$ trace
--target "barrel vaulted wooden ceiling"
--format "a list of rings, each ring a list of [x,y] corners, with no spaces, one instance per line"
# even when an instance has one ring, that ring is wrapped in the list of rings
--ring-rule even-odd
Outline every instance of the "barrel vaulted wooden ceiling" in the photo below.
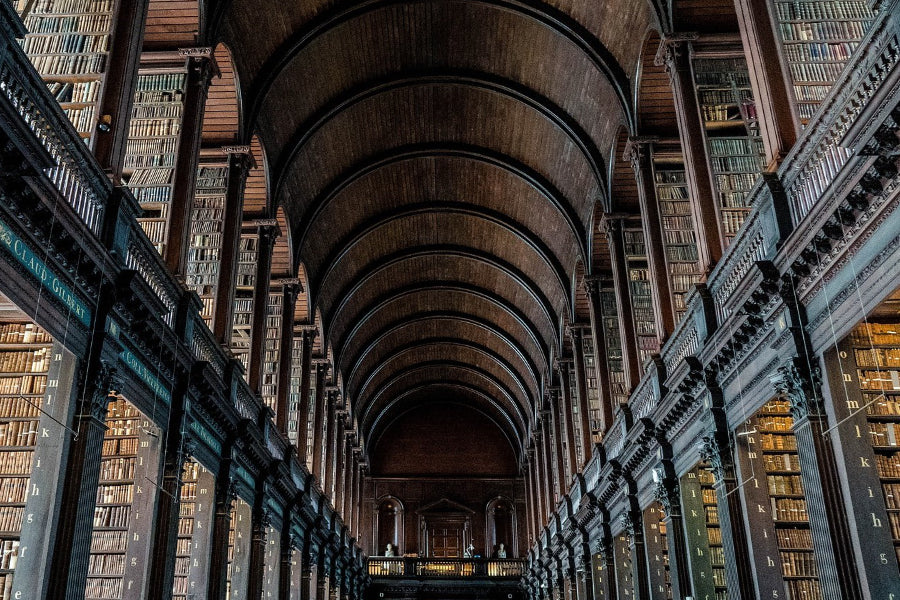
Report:
[[[333,348],[334,365],[366,439],[377,439],[393,419],[431,399],[453,400],[491,417],[520,454],[544,389],[550,384],[552,359],[564,350],[563,324],[579,319],[585,309],[576,292],[578,278],[608,268],[608,258],[592,232],[622,161],[623,133],[637,131],[635,95],[651,29],[660,28],[652,0],[370,0],[339,2],[304,0],[224,0],[204,8],[202,18],[232,53],[226,76],[236,79],[241,113],[239,137],[245,144],[258,135],[268,166],[270,205],[284,207],[294,264],[308,284],[303,314],[319,314],[326,347]]]

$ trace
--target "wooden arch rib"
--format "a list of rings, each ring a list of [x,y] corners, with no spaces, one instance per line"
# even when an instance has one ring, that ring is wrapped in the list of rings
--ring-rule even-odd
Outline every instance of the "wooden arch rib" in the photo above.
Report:
[[[506,387],[513,396],[525,401],[520,404],[521,414],[528,414],[529,410],[537,396],[537,390],[528,387],[518,374],[512,365],[493,353],[488,347],[470,340],[448,336],[440,337],[424,338],[394,349],[382,359],[382,363],[370,372],[362,383],[349,390],[358,398],[357,406],[362,407],[367,396],[367,390],[386,374],[390,374],[392,363],[398,361],[406,355],[413,355],[430,347],[438,348],[443,351],[447,352],[463,350],[477,354],[495,364],[517,389],[519,393],[517,397],[513,389]],[[443,356],[440,360],[449,360]],[[494,377],[500,380],[496,373]],[[463,364],[472,364],[468,362]]]
[[[308,141],[330,121],[342,112],[369,98],[401,88],[417,86],[451,85],[464,86],[493,92],[511,98],[528,106],[548,120],[565,133],[579,149],[590,166],[600,189],[605,189],[604,159],[596,145],[578,121],[548,98],[521,84],[492,74],[458,70],[448,70],[442,73],[402,73],[364,84],[346,92],[317,111],[298,127],[280,158],[277,173],[286,173],[290,165]],[[284,178],[280,176],[274,187],[275,195],[279,193]]]
[[[213,56],[217,70],[216,74],[211,81],[208,89],[202,125],[202,143],[206,146],[226,145],[237,143],[241,129],[241,103],[240,88],[230,49],[225,43],[220,43],[214,49]]]
[[[415,329],[427,324],[445,321],[456,323],[457,327],[467,325],[482,330],[492,342],[508,349],[520,364],[536,390],[540,388],[540,371],[527,353],[509,332],[503,330],[493,323],[469,314],[444,311],[434,311],[396,320],[361,343],[361,349],[348,357],[345,364],[343,355],[338,356],[338,365],[348,364],[348,381],[352,382],[363,364],[370,358],[376,362],[381,359],[377,353],[384,350],[391,336],[407,329]]]
[[[344,334],[337,344],[338,348],[344,348],[350,340],[360,333],[372,317],[396,300],[427,291],[454,291],[474,296],[496,307],[508,315],[519,324],[528,335],[530,341],[539,351],[541,356],[550,356],[550,346],[544,338],[539,334],[539,330],[518,307],[504,299],[499,297],[492,291],[461,282],[423,281],[412,286],[396,289],[382,297],[377,299],[356,314],[360,315],[353,320],[354,325]]]
[[[311,308],[309,289],[309,284],[306,267],[302,262],[299,262],[296,271],[298,280],[300,281],[301,289],[297,297],[294,315],[294,322],[300,324],[308,324],[312,323]]]
[[[549,323],[553,323],[558,319],[559,315],[538,284],[532,281],[517,267],[499,259],[487,252],[463,246],[441,245],[437,246],[422,246],[406,249],[378,259],[361,268],[354,278],[354,282],[337,293],[331,310],[324,314],[326,327],[330,332],[336,315],[348,304],[350,299],[369,282],[377,278],[387,268],[398,265],[411,259],[429,256],[450,257],[468,260],[489,266],[503,273],[518,284],[525,291],[540,310]],[[565,288],[561,289],[565,294]]]
[[[386,403],[370,417],[368,422],[359,421],[360,430],[364,432],[368,448],[375,448],[390,423],[392,415],[405,412],[420,395],[427,392],[429,397],[434,395],[436,390],[452,390],[458,403],[478,411],[492,420],[503,432],[510,444],[520,457],[523,447],[524,428],[520,431],[493,397],[488,393],[478,387],[457,382],[428,382],[407,388]],[[479,401],[468,400],[468,394]],[[489,414],[485,409],[491,409]]]
[[[630,125],[634,125],[633,113],[629,98],[630,83],[627,74],[612,54],[600,40],[574,19],[561,11],[544,3],[525,0],[445,0],[478,3],[514,14],[538,23],[571,43],[587,56],[598,71],[608,80],[615,91],[622,111]],[[348,7],[344,6],[327,11],[313,19],[276,49],[262,68],[250,87],[255,93],[248,106],[247,133],[255,124],[268,92],[281,73],[302,51],[318,38],[336,29],[346,22],[383,8],[420,2],[425,0],[366,0]]]
[[[565,221],[581,254],[585,256],[587,249],[587,235],[577,215],[553,184],[534,169],[510,157],[486,148],[460,144],[440,144],[428,143],[400,147],[366,160],[348,169],[333,181],[329,185],[312,204],[312,210],[307,209],[303,215],[295,215],[295,222],[304,223],[303,229],[295,239],[298,248],[303,248],[323,207],[331,202],[353,183],[368,174],[388,165],[417,158],[450,157],[461,157],[490,164],[503,169],[519,177],[542,196],[546,198]]]
[[[392,398],[399,394],[390,395],[391,389],[402,385],[404,380],[424,373],[429,383],[451,384],[462,379],[460,373],[470,376],[483,383],[481,389],[487,396],[494,398],[493,402],[501,401],[507,406],[498,406],[502,414],[509,420],[509,424],[518,432],[524,433],[526,422],[521,411],[521,405],[515,400],[515,396],[492,374],[466,363],[444,360],[424,362],[396,371],[367,397],[357,399],[364,428],[368,423],[371,410],[378,412],[379,404],[382,398]],[[455,372],[457,376],[453,377],[451,372]]]

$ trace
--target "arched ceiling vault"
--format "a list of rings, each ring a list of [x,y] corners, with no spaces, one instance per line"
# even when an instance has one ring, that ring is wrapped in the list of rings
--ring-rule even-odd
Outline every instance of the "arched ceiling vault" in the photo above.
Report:
[[[357,416],[363,437],[373,444],[399,416],[421,402],[452,400],[490,417],[520,454],[553,357],[560,353],[560,325],[580,313],[572,286],[604,265],[593,238],[599,199],[609,196],[610,153],[620,129],[635,132],[634,82],[647,30],[660,11],[651,0],[440,0],[284,1],[228,2],[217,3],[210,21],[231,49],[245,107],[242,138],[258,135],[266,149],[273,202],[284,210],[293,247],[293,259],[307,277],[308,309],[322,330],[321,348],[333,348],[336,369]]]

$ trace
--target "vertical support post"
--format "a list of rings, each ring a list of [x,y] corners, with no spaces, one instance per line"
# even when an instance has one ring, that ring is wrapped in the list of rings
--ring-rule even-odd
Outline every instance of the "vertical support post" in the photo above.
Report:
[[[244,191],[252,160],[248,154],[233,154],[229,156],[228,185],[226,196],[222,239],[223,243],[220,265],[220,275],[219,286],[220,296],[217,300],[213,320],[213,332],[217,341],[226,348],[230,348],[233,322],[233,297],[237,272]]]
[[[284,283],[282,290],[283,295],[282,302],[282,316],[279,353],[279,363],[277,389],[276,427],[287,436],[287,430],[289,407],[291,370],[293,361],[292,359],[294,328],[294,309],[300,289],[299,282]],[[301,419],[305,418],[305,414],[301,413]]]
[[[254,291],[253,310],[249,364],[248,382],[251,390],[260,394],[263,377],[268,305],[271,277],[271,266],[275,240],[280,234],[279,228],[277,224],[266,223],[259,226],[258,230],[259,240]]]
[[[639,381],[641,376],[636,341],[634,320],[630,286],[625,256],[624,232],[622,226],[622,221],[624,217],[605,215],[601,223],[601,227],[608,240],[616,300],[619,311],[620,336],[622,347],[625,384],[629,391],[633,390]]]
[[[600,279],[596,277],[585,277],[583,282],[585,291],[589,301],[590,318],[592,338],[594,345],[595,367],[597,373],[601,402],[600,423],[601,435],[604,435],[613,421],[611,380],[604,329],[602,321],[603,317],[600,295]]]
[[[580,472],[591,458],[592,440],[590,422],[590,409],[587,391],[583,342],[583,335],[581,326],[569,325],[566,330],[572,342],[573,349],[575,376],[577,392],[577,405],[579,410],[581,433],[581,446],[583,450],[582,464],[574,466],[573,471]]]

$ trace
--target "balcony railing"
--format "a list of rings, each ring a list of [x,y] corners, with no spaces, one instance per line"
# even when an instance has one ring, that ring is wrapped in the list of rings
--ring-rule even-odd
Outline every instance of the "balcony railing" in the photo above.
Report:
[[[426,577],[443,578],[518,578],[524,574],[524,561],[520,559],[443,558],[395,557],[369,557],[368,562],[368,575],[377,578],[393,577],[400,578],[422,578]]]

